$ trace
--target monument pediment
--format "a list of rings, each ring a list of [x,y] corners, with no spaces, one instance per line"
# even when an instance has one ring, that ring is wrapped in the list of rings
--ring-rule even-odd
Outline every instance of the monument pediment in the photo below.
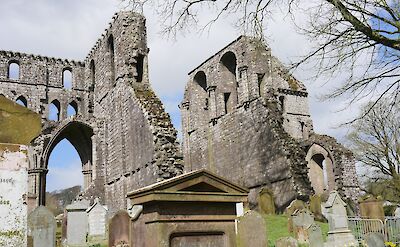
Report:
[[[151,185],[128,193],[128,197],[131,199],[133,204],[139,204],[154,201],[189,201],[232,202],[236,201],[239,202],[245,202],[248,190],[229,181],[206,170],[199,170],[188,173],[163,181]]]

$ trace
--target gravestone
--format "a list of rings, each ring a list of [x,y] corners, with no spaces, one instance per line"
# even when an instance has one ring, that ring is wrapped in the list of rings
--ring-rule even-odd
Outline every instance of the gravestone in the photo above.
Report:
[[[109,225],[109,239],[108,246],[111,247],[124,246],[124,244],[128,246],[129,246],[128,243],[130,243],[130,222],[131,220],[129,215],[127,211],[121,210],[116,213],[111,219]]]
[[[367,245],[367,246],[374,247],[385,247],[385,244],[383,235],[379,233],[373,232],[375,233],[370,233],[365,237],[365,241]]]
[[[322,233],[320,226],[314,222],[307,230],[309,241],[308,240],[309,246],[310,247],[321,247],[323,246],[323,242]]]
[[[105,239],[106,237],[106,222],[107,212],[108,210],[106,206],[101,205],[101,204],[98,198],[96,198],[94,203],[91,207],[87,209],[88,219],[89,224],[88,231],[88,235],[91,240],[98,240]]]
[[[310,197],[309,206],[310,210],[313,214],[316,220],[321,221],[325,220],[322,214],[321,203],[322,203],[320,195],[313,195]]]
[[[28,234],[32,239],[32,247],[55,247],[56,241],[56,231],[57,227],[55,218],[52,212],[50,212],[45,206],[39,206],[34,211],[29,214],[28,219]]]
[[[0,246],[15,247],[27,246],[27,239],[26,235],[27,229],[27,217],[28,211],[26,202],[28,189],[28,164],[26,147],[24,146],[8,144],[0,144]]]
[[[346,245],[349,246],[358,246],[358,243],[348,227],[348,220],[346,208],[346,204],[340,197],[337,191],[332,191],[329,196],[328,200],[324,205],[324,211],[327,216],[329,226],[329,230],[327,240],[324,247],[342,247]]]
[[[243,216],[238,218],[237,228],[238,226],[237,245],[239,247],[245,247],[249,246],[256,247],[266,247],[268,242],[267,237],[266,223],[263,217],[258,213],[254,211],[248,211]]]
[[[68,223],[67,226],[67,241],[66,241],[68,245],[77,246],[81,246],[86,244],[86,237],[88,230],[88,219],[86,211],[89,206],[89,201],[83,200],[79,201],[76,201],[70,205],[66,207]]]
[[[275,247],[298,247],[298,241],[292,237],[285,237],[278,239],[275,243]]]
[[[258,196],[258,201],[259,209],[260,213],[265,214],[275,214],[276,210],[275,207],[275,203],[273,194],[272,190],[271,190],[267,188],[262,188]]]
[[[379,197],[375,197],[370,195],[366,197],[359,200],[359,205],[361,217],[369,219],[379,219],[383,221],[385,220],[384,210],[383,206],[383,202]]]
[[[293,227],[294,233],[296,238],[300,244],[308,244],[309,242],[309,234],[308,230],[314,223],[314,217],[310,211],[306,209],[302,209],[300,210],[296,210],[293,214]]]
[[[288,217],[288,230],[291,234],[293,231],[293,227],[292,214],[297,210],[298,210],[306,208],[306,204],[303,201],[299,200],[295,199],[297,200],[293,200],[287,208],[286,207],[285,213]]]
[[[63,245],[66,244],[67,238],[67,212],[68,211],[64,210],[63,219],[62,218],[61,233],[61,242]]]

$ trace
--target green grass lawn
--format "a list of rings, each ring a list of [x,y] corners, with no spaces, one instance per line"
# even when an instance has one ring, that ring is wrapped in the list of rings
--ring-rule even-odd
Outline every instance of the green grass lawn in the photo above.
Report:
[[[289,233],[288,228],[288,217],[285,215],[265,215],[264,217],[266,221],[267,225],[267,237],[268,235],[269,246],[274,246],[275,241],[280,238],[283,237],[287,237],[291,236],[294,237],[294,233]],[[328,224],[326,223],[317,222],[321,228],[324,240],[326,238],[328,230]]]

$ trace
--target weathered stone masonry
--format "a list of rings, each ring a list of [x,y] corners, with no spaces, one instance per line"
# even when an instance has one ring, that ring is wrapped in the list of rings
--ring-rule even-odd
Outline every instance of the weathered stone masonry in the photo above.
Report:
[[[46,176],[49,155],[58,142],[65,138],[73,144],[81,157],[83,172],[85,179],[85,196],[89,198],[93,196],[100,197],[113,210],[126,207],[126,192],[168,178],[181,174],[183,170],[182,159],[179,153],[179,145],[176,141],[176,132],[171,123],[169,115],[165,111],[161,102],[151,89],[148,77],[147,59],[148,53],[146,37],[145,17],[129,11],[116,14],[110,26],[101,37],[83,62],[71,61],[4,51],[0,51],[0,93],[13,100],[22,99],[26,101],[27,107],[42,115],[42,134],[34,140],[30,152],[30,196],[37,196],[38,203],[44,204],[44,197]],[[54,103],[60,110],[59,121],[48,121],[50,103]],[[63,88],[63,74],[65,70],[72,71],[72,89]],[[19,64],[19,79],[10,79],[10,63]],[[78,114],[67,117],[67,105],[72,105]]]
[[[358,194],[354,162],[351,152],[329,137],[325,141],[313,132],[313,126],[308,107],[308,94],[304,85],[293,77],[276,58],[272,56],[270,50],[258,41],[245,36],[241,36],[189,73],[189,81],[186,87],[183,101],[181,105],[183,133],[183,146],[185,169],[189,171],[201,168],[206,168],[251,189],[250,196],[250,204],[255,205],[258,191],[263,187],[269,187],[274,191],[277,206],[282,210],[294,198],[306,199],[313,193],[322,194],[338,188],[347,198],[355,199]]]

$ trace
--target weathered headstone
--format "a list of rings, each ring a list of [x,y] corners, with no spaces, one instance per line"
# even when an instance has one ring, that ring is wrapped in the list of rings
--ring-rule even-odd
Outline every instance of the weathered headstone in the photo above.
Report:
[[[258,202],[260,213],[267,214],[275,214],[276,211],[275,206],[274,196],[272,190],[271,190],[267,188],[262,188],[258,196]]]
[[[322,214],[321,203],[322,203],[320,195],[313,195],[310,197],[309,206],[310,210],[313,214],[316,220],[321,221],[325,220]]]
[[[56,243],[56,229],[57,227],[55,218],[52,212],[50,212],[45,206],[40,206],[35,209],[28,217],[28,234],[32,239],[32,243],[33,243],[32,247],[54,247]]]
[[[25,146],[6,144],[0,144],[0,246],[15,247],[27,246],[27,239],[26,235],[27,229],[27,212],[26,198],[28,190],[28,164],[26,150]]]
[[[118,212],[111,218],[109,225],[109,241],[108,246],[111,247],[124,246],[124,244],[128,246],[129,246],[128,243],[130,243],[130,217],[127,211],[122,210]]]
[[[300,210],[296,210],[293,214],[293,228],[295,235],[296,239],[298,240],[300,244],[308,244],[309,242],[309,235],[308,230],[314,223],[314,217],[310,211],[306,209],[302,209]]]
[[[309,247],[321,247],[323,246],[323,242],[322,233],[320,226],[314,222],[307,230],[309,241]]]
[[[298,247],[298,241],[292,237],[285,237],[278,239],[275,243],[275,247]]]
[[[368,196],[359,200],[359,205],[361,217],[369,219],[379,219],[383,221],[385,220],[384,210],[383,206],[383,202],[381,198],[372,196]]]
[[[296,210],[300,210],[306,208],[306,204],[303,201],[299,200],[295,199],[297,200],[293,200],[287,208],[286,207],[285,213],[288,217],[288,230],[290,233],[293,232],[293,226],[292,215]]]
[[[108,210],[106,206],[101,205],[99,199],[96,198],[96,199],[93,205],[89,208],[87,210],[89,226],[88,231],[88,236],[93,239],[105,239],[106,237],[106,222],[107,212]]]
[[[329,196],[328,200],[324,205],[325,210],[323,211],[326,213],[329,225],[329,230],[327,240],[324,247],[333,247],[354,246],[358,246],[358,243],[348,227],[348,220],[346,208],[346,204],[340,197],[337,191],[332,191]]]
[[[254,211],[248,211],[243,216],[238,218],[238,223],[237,228],[238,226],[237,245],[239,247],[245,247],[249,246],[256,247],[266,247],[268,242],[267,237],[266,223],[263,217],[258,213]]]
[[[376,247],[385,247],[384,236],[382,234],[374,232],[375,233],[370,233],[365,237],[365,241],[367,245],[367,246]]]
[[[89,201],[84,200],[80,201],[76,201],[70,205],[66,206],[68,223],[67,226],[67,244],[74,246],[86,245],[86,237],[88,230],[88,219],[86,211],[89,206]]]

